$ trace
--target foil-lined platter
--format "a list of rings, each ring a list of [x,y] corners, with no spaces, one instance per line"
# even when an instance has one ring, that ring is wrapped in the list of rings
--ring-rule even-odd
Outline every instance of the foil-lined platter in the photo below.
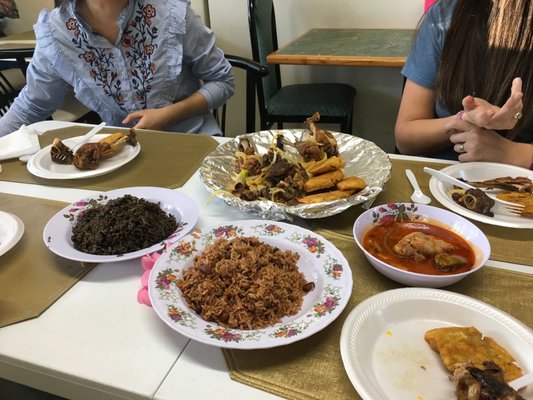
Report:
[[[224,200],[227,204],[240,210],[270,220],[291,220],[295,217],[306,219],[312,219],[328,217],[339,213],[353,206],[361,204],[366,208],[370,207],[376,196],[382,191],[385,184],[390,178],[391,164],[387,154],[373,142],[352,135],[336,132],[331,132],[336,139],[340,156],[344,158],[344,171],[346,176],[354,175],[364,179],[368,186],[350,197],[333,201],[310,204],[289,205],[268,200],[245,201],[233,195],[231,191],[235,174],[236,155],[241,138],[248,138],[256,148],[259,154],[266,154],[268,150],[275,142],[278,135],[282,134],[286,140],[292,143],[305,139],[310,132],[306,129],[283,129],[281,130],[267,130],[238,136],[232,140],[221,145],[203,160],[200,170],[200,177],[207,189],[216,196]]]

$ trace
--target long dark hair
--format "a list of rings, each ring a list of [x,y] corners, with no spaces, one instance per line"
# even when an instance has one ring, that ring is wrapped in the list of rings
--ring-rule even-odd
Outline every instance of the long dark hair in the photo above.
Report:
[[[495,105],[502,106],[509,97],[512,79],[516,77],[523,78],[523,111],[524,117],[515,128],[518,129],[526,121],[530,121],[533,116],[533,5],[532,0],[458,0],[445,41],[440,63],[436,86],[439,99],[452,114],[462,109],[461,101],[466,95],[471,94],[484,99]],[[509,134],[511,139],[515,134]]]
[[[55,0],[55,6],[58,7],[58,6],[63,10],[65,9],[68,4],[71,0]]]

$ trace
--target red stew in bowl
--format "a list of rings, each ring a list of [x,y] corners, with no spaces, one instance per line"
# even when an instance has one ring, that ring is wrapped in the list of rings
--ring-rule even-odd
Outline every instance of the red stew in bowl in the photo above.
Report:
[[[457,274],[469,271],[474,265],[476,258],[475,254],[470,244],[458,234],[447,228],[424,222],[392,222],[390,223],[377,225],[367,232],[363,240],[363,247],[371,254],[382,261],[395,267],[415,273],[437,275]],[[412,237],[421,236],[430,240],[429,248],[438,249],[434,244],[440,244],[440,251],[436,250],[436,254],[432,254],[431,251],[422,254],[417,251],[415,255],[408,255],[408,251],[404,251],[401,246]],[[448,264],[441,260],[456,260]],[[423,250],[427,251],[428,245]]]

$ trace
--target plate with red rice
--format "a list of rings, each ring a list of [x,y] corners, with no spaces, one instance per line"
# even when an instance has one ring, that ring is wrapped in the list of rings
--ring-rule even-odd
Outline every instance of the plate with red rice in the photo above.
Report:
[[[342,254],[333,244],[314,232],[290,224],[265,220],[244,220],[226,224],[198,228],[166,249],[156,262],[151,272],[149,282],[149,295],[155,313],[172,329],[196,341],[223,348],[248,349],[270,348],[288,344],[301,340],[323,329],[336,319],[345,307],[350,297],[352,289],[352,273],[348,263]]]

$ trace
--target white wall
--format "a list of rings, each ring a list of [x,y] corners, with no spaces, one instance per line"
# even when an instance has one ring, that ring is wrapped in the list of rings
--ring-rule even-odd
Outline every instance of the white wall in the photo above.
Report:
[[[40,11],[45,8],[51,10],[54,6],[54,0],[16,0],[16,3],[20,18],[18,19],[6,19],[5,23],[4,30],[7,35],[32,30],[33,25],[37,20]]]
[[[387,28],[410,29],[416,26],[423,12],[424,0],[274,0],[277,21],[278,41],[281,46],[312,28]],[[332,81],[352,84],[358,90],[354,116],[354,132],[359,136],[364,137],[377,143],[387,151],[394,151],[393,131],[401,94],[403,79],[397,68],[338,67],[314,66],[282,66],[282,82],[286,84],[291,83],[319,81]],[[211,27],[216,32],[218,45],[226,52],[251,58],[247,13],[247,0],[208,0],[208,4]],[[244,75],[238,70],[237,75],[238,94],[229,101],[227,133],[231,136],[244,132]],[[338,129],[338,125],[331,127]]]

